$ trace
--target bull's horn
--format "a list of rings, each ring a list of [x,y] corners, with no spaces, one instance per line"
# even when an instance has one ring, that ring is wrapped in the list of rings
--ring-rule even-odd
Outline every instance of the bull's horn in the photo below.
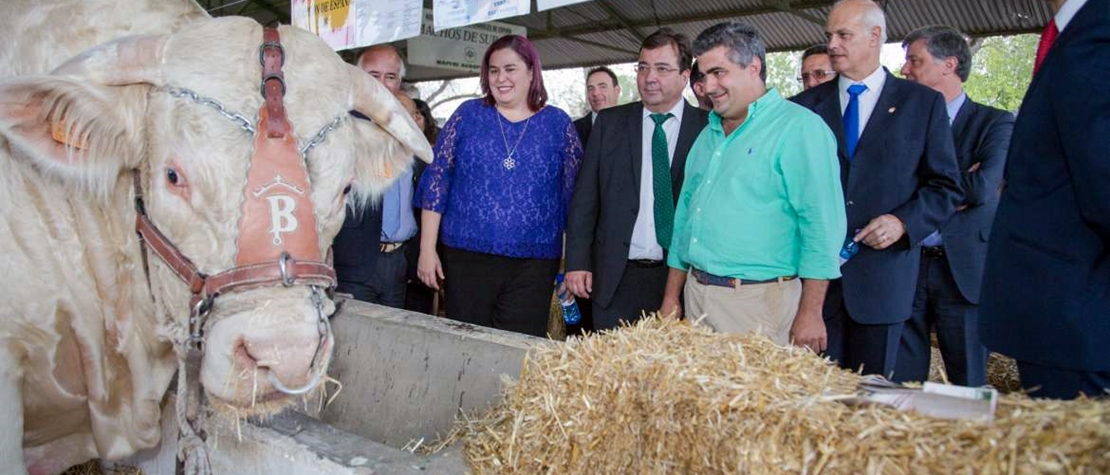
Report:
[[[432,159],[432,150],[426,139],[409,114],[401,105],[390,91],[359,68],[349,66],[353,93],[352,102],[353,108],[366,116],[412,151],[414,155],[425,161],[430,163]]]
[[[100,45],[84,52],[66,62],[53,71],[53,75],[71,76],[85,78],[104,85],[115,86],[144,83],[159,86],[165,83],[162,66],[168,35],[140,35],[120,38]]]

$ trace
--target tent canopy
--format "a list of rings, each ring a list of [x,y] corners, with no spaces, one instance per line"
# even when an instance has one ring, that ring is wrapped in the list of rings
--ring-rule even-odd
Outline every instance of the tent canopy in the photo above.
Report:
[[[593,0],[556,9],[498,21],[526,27],[543,60],[545,69],[594,66],[635,61],[641,40],[659,27],[667,26],[692,38],[709,26],[728,19],[743,19],[753,24],[763,36],[769,51],[788,51],[799,50],[824,41],[823,24],[834,0]],[[898,41],[913,29],[927,25],[946,25],[954,27],[973,37],[1039,32],[1052,16],[1045,0],[879,0],[887,15],[890,41]],[[215,16],[230,15],[251,16],[263,23],[289,23],[290,2],[281,0],[197,0]],[[412,81],[447,79],[468,76],[465,72],[414,66],[409,68],[406,79]],[[425,0],[425,8],[431,8],[432,0]],[[397,45],[404,49],[404,40]]]

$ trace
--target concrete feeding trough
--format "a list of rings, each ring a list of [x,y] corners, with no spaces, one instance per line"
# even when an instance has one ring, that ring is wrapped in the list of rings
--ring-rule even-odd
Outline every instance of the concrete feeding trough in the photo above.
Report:
[[[405,449],[431,443],[449,431],[460,409],[470,412],[491,406],[499,400],[502,376],[518,378],[527,350],[544,339],[464,324],[432,316],[347,300],[332,319],[337,347],[328,373],[343,384],[341,392],[321,413],[310,415],[298,410],[288,410],[264,422],[244,422],[237,427],[233,422],[209,419],[209,443],[212,466],[216,474],[431,474],[461,474],[467,468],[458,448],[430,456],[417,455]],[[120,463],[140,468],[147,475],[174,474],[177,428],[171,401],[163,407],[163,444]]]

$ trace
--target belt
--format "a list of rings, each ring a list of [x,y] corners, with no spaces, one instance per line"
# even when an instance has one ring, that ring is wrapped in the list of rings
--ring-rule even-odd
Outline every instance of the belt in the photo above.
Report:
[[[739,286],[748,285],[764,284],[776,282],[785,282],[793,280],[798,276],[786,276],[763,280],[758,280],[740,279],[713,275],[695,268],[691,268],[691,273],[697,282],[703,285],[708,285],[734,288]]]
[[[629,265],[634,267],[649,268],[659,267],[665,264],[663,260],[641,259],[629,259],[628,262]]]
[[[406,242],[382,242],[379,246],[379,252],[384,253],[391,253],[396,251],[400,249],[404,246]]]
[[[932,257],[937,258],[944,257],[946,254],[943,246],[923,246],[921,249],[922,256],[927,257]]]

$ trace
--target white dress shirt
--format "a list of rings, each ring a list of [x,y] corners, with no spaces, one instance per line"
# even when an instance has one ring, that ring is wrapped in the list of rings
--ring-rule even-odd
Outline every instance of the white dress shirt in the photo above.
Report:
[[[886,79],[886,71],[880,66],[872,73],[862,81],[854,81],[843,75],[839,75],[838,82],[838,87],[842,117],[849,101],[849,96],[847,89],[850,85],[862,83],[867,86],[867,90],[862,93],[858,96],[859,106],[859,134],[862,136],[871,115],[876,106]]]
[[[650,117],[652,113],[644,107],[642,118],[643,123],[642,144],[642,164],[640,181],[639,211],[636,219],[630,244],[629,259],[642,259],[663,260],[663,248],[658,244],[655,232],[652,148],[652,140],[655,128],[655,121]],[[673,162],[684,109],[686,103],[684,99],[680,99],[669,112],[674,115],[662,125],[667,140],[669,163]]]
[[[1058,32],[1062,33],[1068,24],[1085,4],[1088,0],[1066,0],[1057,12],[1054,17]]]

